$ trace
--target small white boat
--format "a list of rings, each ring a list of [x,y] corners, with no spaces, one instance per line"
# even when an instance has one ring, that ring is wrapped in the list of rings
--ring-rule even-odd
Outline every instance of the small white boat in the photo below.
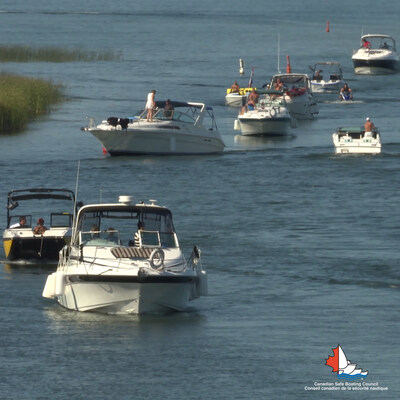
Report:
[[[248,95],[252,92],[253,88],[251,87],[247,87],[245,88],[241,88],[240,87],[239,92],[232,92],[231,88],[228,88],[226,93],[227,93],[225,97],[225,104],[229,106],[236,107],[240,107],[244,105],[245,105]]]
[[[273,76],[269,87],[272,89],[276,89],[276,85],[279,79],[283,86],[281,89],[285,92],[284,97],[291,116],[297,119],[313,119],[319,114],[318,106],[311,92],[311,82],[309,77],[307,74],[293,73],[288,73],[284,74],[277,74]]]
[[[320,94],[339,93],[340,90],[344,83],[342,71],[340,63],[336,62],[319,62],[321,63],[316,63],[312,69],[313,73],[311,80],[311,92],[314,94]]]
[[[270,135],[268,136],[282,135],[287,134],[291,123],[291,116],[288,110],[284,96],[282,92],[271,90],[260,90],[257,92],[263,96],[259,98],[259,100],[254,110],[248,109],[242,113],[239,114],[237,120],[235,120],[234,127],[235,130],[240,130],[242,135],[247,136]]]
[[[363,127],[340,127],[333,133],[332,137],[335,148],[335,154],[377,154],[381,153],[381,142],[379,130],[375,130],[366,134]]]
[[[70,241],[75,202],[75,197],[72,191],[65,189],[43,188],[32,188],[9,191],[7,198],[7,227],[3,233],[3,246],[7,261],[25,261],[29,260],[57,262],[60,250]],[[36,221],[43,218],[43,224],[47,229],[39,231],[35,230]]]
[[[187,261],[180,248],[174,227],[171,212],[168,208],[156,205],[153,199],[150,204],[133,204],[131,196],[119,196],[119,203],[85,205],[78,210],[71,244],[61,251],[57,271],[48,276],[42,295],[47,298],[57,298],[60,305],[71,310],[123,314],[162,313],[186,310],[190,300],[207,294],[207,273],[201,268],[200,251],[196,246]]]
[[[383,74],[389,74],[398,72],[400,68],[400,61],[399,56],[396,51],[396,46],[395,41],[391,36],[378,34],[366,34],[361,37],[361,47],[353,52],[352,58],[355,74],[362,74],[372,75]]]
[[[165,101],[156,101],[156,109],[152,122],[147,122],[147,110],[142,111],[134,118],[121,118],[111,117],[96,126],[92,118],[89,126],[80,129],[90,133],[97,138],[107,152],[112,156],[149,154],[156,155],[187,155],[220,153],[224,150],[225,144],[217,128],[212,107],[207,106],[203,103],[181,102],[171,101],[174,110],[164,110]]]

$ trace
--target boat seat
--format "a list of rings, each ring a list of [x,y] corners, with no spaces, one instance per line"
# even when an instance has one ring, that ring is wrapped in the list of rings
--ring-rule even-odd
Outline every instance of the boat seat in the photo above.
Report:
[[[111,253],[117,258],[140,258],[145,259],[149,258],[154,249],[153,247],[115,247],[111,249]]]

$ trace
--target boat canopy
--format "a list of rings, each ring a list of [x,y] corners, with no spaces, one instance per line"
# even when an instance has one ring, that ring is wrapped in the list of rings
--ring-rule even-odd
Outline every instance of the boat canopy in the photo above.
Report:
[[[42,199],[50,199],[69,200],[74,201],[75,197],[73,192],[67,189],[41,188],[33,188],[29,189],[23,189],[10,191],[8,194],[8,209],[18,207],[18,201],[30,200],[35,199],[41,200]]]
[[[388,35],[378,34],[366,34],[361,37],[361,42],[360,44],[362,48],[363,46],[363,42],[367,40],[367,41],[371,42],[371,48],[376,49],[383,49],[396,50],[395,41],[392,37]]]

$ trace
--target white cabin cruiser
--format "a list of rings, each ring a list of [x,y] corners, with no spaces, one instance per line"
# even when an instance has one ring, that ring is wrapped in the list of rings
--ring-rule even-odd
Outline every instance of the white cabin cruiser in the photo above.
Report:
[[[381,153],[381,143],[380,134],[377,129],[371,132],[365,132],[364,127],[339,127],[332,136],[333,141],[335,148],[335,154],[377,154]]]
[[[320,94],[339,93],[340,90],[344,83],[342,71],[340,63],[336,62],[321,62],[317,63],[312,67],[313,73],[311,80],[311,90],[313,94]]]
[[[73,192],[67,189],[47,188],[32,188],[9,191],[7,198],[7,227],[3,233],[3,245],[6,258],[10,262],[34,260],[42,262],[49,261],[54,263],[58,262],[59,251],[71,240],[72,224],[75,205],[75,197]],[[45,228],[35,228],[36,221],[40,222]]]
[[[287,107],[283,92],[271,90],[259,90],[258,93],[265,96],[260,97],[259,100],[254,109],[248,109],[238,115],[238,119],[234,121],[234,130],[240,130],[242,135],[247,136],[252,136],[267,135],[271,136],[287,134],[290,127],[291,121],[292,119]]]
[[[70,310],[128,314],[159,313],[186,310],[189,301],[207,294],[207,273],[201,269],[200,251],[196,246],[187,261],[181,251],[173,224],[171,211],[165,207],[156,205],[153,199],[150,204],[132,204],[131,196],[120,196],[118,203],[86,205],[79,209],[70,246],[65,246],[61,253],[57,271],[48,277],[42,295],[47,298],[57,298],[60,305]]]
[[[213,113],[213,109],[203,103],[181,102],[171,101],[173,110],[164,110],[166,101],[156,101],[156,109],[154,113],[152,122],[147,121],[147,110],[142,111],[134,118],[121,118],[111,117],[96,126],[92,119],[89,126],[80,129],[89,132],[98,139],[108,153],[113,156],[122,155],[137,155],[141,154],[164,155],[180,155],[221,153],[225,146],[224,142],[217,128]]]
[[[361,47],[353,52],[352,60],[353,62],[355,73],[360,74],[374,75],[381,74],[389,74],[398,72],[400,68],[399,56],[396,52],[395,40],[391,36],[378,34],[366,34],[361,37]]]
[[[307,74],[293,73],[288,73],[284,74],[280,74],[274,75],[271,81],[270,86],[271,89],[282,90],[285,92],[285,100],[291,116],[297,119],[314,119],[318,114],[318,106],[313,97],[311,91],[311,84],[309,76]]]

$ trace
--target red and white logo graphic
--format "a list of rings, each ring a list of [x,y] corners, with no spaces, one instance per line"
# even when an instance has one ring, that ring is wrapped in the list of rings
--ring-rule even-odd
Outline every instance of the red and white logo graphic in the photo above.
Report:
[[[333,368],[332,372],[336,372],[339,378],[348,379],[357,379],[368,376],[368,371],[364,371],[360,368],[357,368],[357,364],[352,363],[347,358],[343,350],[339,344],[337,347],[332,349],[334,356],[328,356],[325,365],[329,366]]]

